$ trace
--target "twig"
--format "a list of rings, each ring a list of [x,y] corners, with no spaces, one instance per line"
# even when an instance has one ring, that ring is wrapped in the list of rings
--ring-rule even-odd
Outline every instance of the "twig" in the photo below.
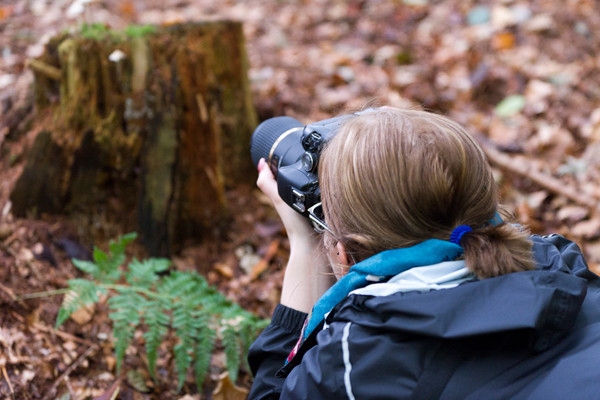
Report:
[[[7,373],[5,366],[3,364],[2,369],[2,373],[11,393],[11,397],[14,398],[14,390]]]
[[[57,295],[66,294],[68,293],[72,290],[68,288],[62,288],[64,289],[50,290],[51,291],[37,292],[19,295],[16,300],[23,300],[36,298],[47,297]]]
[[[71,396],[71,399],[74,400],[78,400],[78,397],[74,391],[69,379],[68,376],[64,378],[65,382],[66,385]]]
[[[12,290],[1,283],[0,284],[0,289],[4,291],[10,298],[13,301],[17,301],[18,299],[17,297]]]
[[[42,400],[48,400],[54,396],[58,387],[62,381],[68,377],[72,371],[78,367],[91,353],[99,348],[98,345],[94,345],[91,346],[77,358],[74,362],[70,364],[67,368],[55,381]]]
[[[530,180],[535,184],[549,191],[567,198],[590,209],[591,213],[596,213],[600,211],[600,200],[567,185],[558,179],[534,169],[529,165],[525,165],[520,163],[515,159],[497,150],[486,138],[478,137],[478,141],[486,154],[490,163],[506,171],[520,175]]]
[[[25,306],[25,303],[15,295],[13,291],[8,287],[0,283],[0,289],[6,293],[8,295],[12,302],[16,302],[23,306]]]
[[[96,344],[88,340],[77,337],[66,332],[63,332],[46,326],[39,323],[33,323],[32,327],[40,331],[50,333],[62,338],[62,339],[69,340],[90,346],[96,346]]]

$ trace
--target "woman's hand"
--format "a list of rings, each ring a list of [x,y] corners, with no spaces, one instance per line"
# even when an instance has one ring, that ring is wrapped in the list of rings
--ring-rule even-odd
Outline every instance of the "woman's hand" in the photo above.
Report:
[[[315,233],[309,221],[297,212],[292,209],[288,204],[283,201],[279,195],[278,190],[277,183],[269,167],[264,159],[260,159],[258,165],[259,177],[258,175],[257,185],[266,196],[270,199],[274,206],[284,225],[290,241],[304,240],[309,240],[315,237]]]
[[[294,210],[282,200],[278,193],[277,183],[270,169],[263,158],[258,163],[259,176],[256,184],[267,196],[271,200],[285,227],[290,243],[290,255],[286,269],[282,289],[281,304],[307,313],[311,311],[313,305],[320,297],[335,281],[331,268],[323,252],[320,238],[308,220]]]

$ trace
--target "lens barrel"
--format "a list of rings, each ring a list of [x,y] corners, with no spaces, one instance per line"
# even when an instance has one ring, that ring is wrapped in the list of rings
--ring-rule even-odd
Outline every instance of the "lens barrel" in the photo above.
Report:
[[[251,139],[250,146],[251,158],[255,166],[257,166],[260,159],[261,158],[269,159],[269,155],[274,144],[279,138],[283,134],[293,128],[303,127],[304,125],[297,120],[293,118],[285,116],[281,116],[268,119],[261,123],[255,130]]]

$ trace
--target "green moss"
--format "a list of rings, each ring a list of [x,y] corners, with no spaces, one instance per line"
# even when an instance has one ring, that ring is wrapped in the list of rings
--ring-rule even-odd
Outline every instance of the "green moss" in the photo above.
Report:
[[[146,35],[155,33],[158,29],[154,26],[150,25],[131,25],[121,31],[111,30],[107,25],[98,23],[89,24],[87,23],[83,23],[80,30],[80,34],[83,38],[95,40],[102,40],[108,37],[117,41],[123,41],[128,38],[137,37],[141,37]]]
[[[157,29],[155,26],[149,25],[129,25],[125,30],[125,34],[129,37],[137,37],[144,36],[150,34],[155,33]]]
[[[80,30],[80,33],[83,38],[97,40],[101,40],[105,38],[110,32],[109,28],[105,25],[100,23],[92,23],[94,24],[83,23]]]

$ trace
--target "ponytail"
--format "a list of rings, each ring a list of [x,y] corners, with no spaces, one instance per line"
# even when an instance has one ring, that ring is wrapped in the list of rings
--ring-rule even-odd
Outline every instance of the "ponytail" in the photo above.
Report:
[[[505,223],[499,225],[482,228],[467,232],[461,237],[460,244],[464,250],[464,257],[466,265],[478,278],[483,279],[495,277],[510,273],[530,270],[534,269],[534,263],[532,255],[532,243],[529,239],[529,234],[517,226]]]

